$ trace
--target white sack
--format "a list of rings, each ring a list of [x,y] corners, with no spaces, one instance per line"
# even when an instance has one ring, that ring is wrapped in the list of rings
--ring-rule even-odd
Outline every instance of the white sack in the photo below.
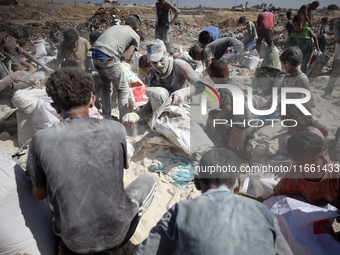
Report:
[[[54,255],[56,238],[52,230],[52,214],[46,201],[39,200],[34,197],[31,188],[31,184],[23,169],[13,161],[10,155],[0,151],[0,179],[1,181],[0,188],[0,255],[28,254],[32,255],[45,254]]]
[[[32,114],[36,106],[38,99],[42,97],[47,97],[47,94],[45,88],[41,89],[29,89],[31,90],[23,89],[17,90],[14,94],[11,100],[11,101],[15,107],[19,108],[21,110],[26,114]]]
[[[333,238],[331,234],[326,231],[328,230],[332,231],[332,224],[335,218],[340,215],[336,212],[337,209],[329,204],[324,208],[318,207],[289,197],[281,196],[274,196],[263,202],[263,203],[276,217],[279,223],[281,231],[294,254],[323,255],[331,255],[339,254],[340,248],[340,243]]]
[[[57,112],[50,104],[54,101],[49,97],[39,98],[37,102],[36,108],[34,110],[32,122],[33,128],[37,131],[51,126],[56,123],[57,123],[62,119],[60,115]]]
[[[203,130],[195,121],[191,120],[187,110],[183,107],[174,105],[170,105],[171,99],[171,95],[168,101],[163,104],[154,114],[150,122],[150,126],[151,128],[167,138],[173,143],[182,149],[188,154],[195,153],[201,153],[208,150],[214,146],[212,142]]]

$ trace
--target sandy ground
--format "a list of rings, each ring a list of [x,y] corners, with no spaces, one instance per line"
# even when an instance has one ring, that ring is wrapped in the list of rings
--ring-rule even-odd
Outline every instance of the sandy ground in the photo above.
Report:
[[[184,155],[182,151],[173,147],[159,145],[149,144],[145,141],[145,135],[140,135],[136,137],[127,137],[135,149],[135,153],[130,162],[130,168],[125,170],[124,183],[126,186],[142,173],[149,173],[153,175],[157,182],[158,188],[154,201],[143,217],[137,229],[128,246],[128,255],[132,252],[135,246],[145,239],[150,230],[170,207],[178,201],[192,197],[198,196],[199,192],[194,187],[193,183],[180,187],[174,182],[170,175],[150,172],[147,167],[159,163],[167,166],[168,170],[178,165],[178,162],[171,162],[166,158],[159,158],[160,155]],[[223,19],[228,16],[231,24],[242,14],[229,11],[218,11],[214,16],[210,14],[197,15],[185,14],[181,15],[178,20],[179,23],[172,32],[173,36],[171,40],[177,50],[181,45],[186,51],[194,41],[192,38],[194,33],[190,33],[190,27],[198,29],[204,26],[215,25],[222,21],[215,18]],[[334,137],[337,127],[339,127],[340,107],[340,91],[338,86],[335,90],[333,99],[326,100],[320,97],[326,84],[329,73],[323,71],[323,76],[318,78],[312,87],[318,101],[318,112],[317,116],[320,122],[328,128],[329,134],[327,141],[331,146],[334,142]],[[48,7],[55,6],[61,13],[53,16],[50,15],[37,22],[58,21],[80,23],[84,22],[95,13],[98,8],[92,5],[84,4],[78,4],[77,9],[71,4],[49,3]],[[0,133],[0,150],[12,154],[18,153],[19,149],[17,136],[10,136],[5,133]],[[123,8],[131,12],[139,13],[142,19],[155,20],[154,10],[145,8],[136,8]],[[255,71],[250,71],[239,65],[231,65],[230,70],[234,70],[241,69],[241,74],[235,74],[234,78],[246,78],[250,79]],[[268,139],[264,142],[269,145],[271,152],[277,150],[277,140]],[[15,158],[22,166],[25,166],[26,154]],[[152,38],[153,34],[153,30],[149,28],[146,40],[143,45],[146,45]],[[248,16],[251,20],[255,20],[258,13],[254,12],[241,13]],[[327,13],[330,18],[340,16],[338,12]],[[23,20],[14,20],[20,23],[28,23],[33,21]],[[185,26],[186,37],[182,35],[181,27]],[[41,3],[31,2],[25,2],[26,5],[36,5]],[[335,225],[338,232],[340,230],[339,226]],[[326,13],[318,15],[323,17]]]

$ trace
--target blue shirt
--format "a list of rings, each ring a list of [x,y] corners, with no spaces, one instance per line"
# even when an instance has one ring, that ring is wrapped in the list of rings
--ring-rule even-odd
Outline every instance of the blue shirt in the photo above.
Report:
[[[221,31],[216,27],[212,26],[210,26],[206,28],[202,31],[208,31],[211,37],[210,43],[220,38]]]

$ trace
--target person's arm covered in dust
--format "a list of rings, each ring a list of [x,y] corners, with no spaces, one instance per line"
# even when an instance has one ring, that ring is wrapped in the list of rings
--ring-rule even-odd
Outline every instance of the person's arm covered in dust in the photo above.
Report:
[[[174,16],[172,20],[169,23],[169,25],[173,25],[175,21],[180,13],[180,11],[174,6],[169,2],[166,2],[167,8],[172,11],[174,12]]]
[[[26,85],[26,87],[31,85],[28,84],[24,82],[26,82],[29,75],[29,73],[24,71],[17,71],[7,76],[0,80],[0,91],[1,91],[5,89],[9,86],[13,84],[12,89],[15,90],[16,90],[23,87],[16,86],[15,84],[12,83],[25,83]]]
[[[186,97],[198,94],[202,92],[205,87],[204,83],[203,83],[197,74],[187,62],[181,61],[176,63],[176,67],[175,67],[177,72],[181,78],[187,80],[191,85],[190,87],[184,88],[181,89],[176,91],[172,94],[173,96],[173,101],[172,103],[177,105],[182,103]]]
[[[133,54],[136,49],[134,45],[130,45],[126,51],[125,52],[122,58],[120,59],[123,61],[127,62],[130,58],[132,54]]]
[[[31,64],[27,62],[21,58],[20,57],[20,61],[21,65],[29,69],[29,74],[32,74],[35,70],[34,66]]]

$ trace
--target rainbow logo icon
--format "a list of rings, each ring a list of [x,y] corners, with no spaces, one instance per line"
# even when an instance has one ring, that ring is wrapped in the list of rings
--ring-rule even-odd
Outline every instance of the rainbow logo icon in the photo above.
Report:
[[[215,89],[209,85],[205,84],[203,84],[207,87],[216,95],[218,99],[221,106],[222,106],[222,103],[220,97]],[[213,100],[216,106],[217,106],[217,103],[212,93],[206,89],[200,88],[202,90],[206,92]]]

